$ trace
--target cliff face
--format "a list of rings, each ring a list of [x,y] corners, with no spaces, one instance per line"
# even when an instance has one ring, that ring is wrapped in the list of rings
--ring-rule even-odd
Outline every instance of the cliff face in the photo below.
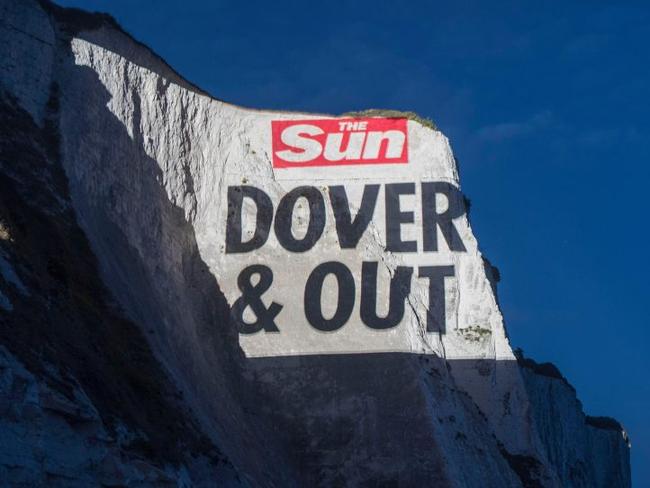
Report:
[[[89,483],[200,486],[340,486],[578,486],[630,486],[627,437],[616,422],[585,417],[573,390],[562,377],[512,352],[496,300],[494,270],[480,253],[467,218],[454,159],[446,137],[418,120],[402,120],[409,164],[289,167],[275,164],[272,127],[297,121],[325,125],[328,116],[247,110],[215,100],[184,80],[149,50],[129,37],[108,17],[58,8],[41,1],[0,0],[0,122],[0,339],[0,436],[0,477],[14,484],[85,485]],[[246,279],[245,268],[262,264],[272,273],[272,286]],[[265,208],[276,213],[265,233],[237,222],[242,213],[264,228]],[[265,241],[253,251],[236,250],[241,236]],[[318,278],[317,268],[338,276],[322,278],[316,300],[306,291]],[[288,213],[289,232],[278,223],[292,194],[296,211]],[[454,218],[427,233],[427,221],[445,214]],[[366,232],[356,234],[353,216],[368,217]],[[243,296],[257,286],[265,288],[261,303]],[[237,192],[259,195],[255,208]],[[374,212],[365,211],[364,200],[374,201]],[[350,312],[335,325],[338,309]],[[312,234],[310,249],[297,249]],[[357,236],[353,245],[344,246],[345,237]]]

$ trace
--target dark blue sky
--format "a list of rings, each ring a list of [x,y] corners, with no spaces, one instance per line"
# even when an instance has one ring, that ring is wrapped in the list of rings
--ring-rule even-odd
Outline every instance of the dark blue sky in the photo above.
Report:
[[[110,12],[128,31],[159,53],[183,75],[220,99],[250,107],[336,113],[365,108],[410,109],[433,119],[450,139],[461,166],[461,186],[472,202],[472,224],[484,254],[501,269],[500,299],[512,342],[538,361],[553,361],[576,388],[588,414],[615,416],[631,432],[634,487],[650,486],[650,262],[647,187],[650,182],[650,7],[648,3],[551,2],[402,2],[360,1],[352,3],[264,1],[59,0],[60,4]]]

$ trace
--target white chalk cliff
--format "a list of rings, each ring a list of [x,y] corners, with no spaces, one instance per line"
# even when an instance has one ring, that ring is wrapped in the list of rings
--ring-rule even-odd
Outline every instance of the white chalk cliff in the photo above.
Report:
[[[57,7],[44,0],[0,0],[0,440],[0,486],[280,486],[630,487],[629,444],[625,431],[614,419],[586,417],[572,387],[551,364],[539,364],[512,351],[495,295],[498,273],[481,254],[466,214],[454,220],[465,250],[455,253],[440,239],[441,252],[405,254],[386,250],[384,202],[385,184],[417,182],[414,196],[420,199],[419,181],[440,182],[460,189],[459,176],[449,142],[441,132],[416,120],[408,119],[409,165],[277,169],[272,165],[271,120],[321,120],[331,116],[251,110],[224,103],[190,84],[147,48],[122,31],[110,17]],[[444,282],[445,333],[427,331],[428,287],[414,278],[400,325],[379,332],[359,324],[359,285],[350,323],[332,333],[310,329],[302,315],[304,281],[319,262],[344,262],[358,279],[362,261],[380,262],[378,308],[385,313],[389,278],[402,266],[454,265],[455,275]],[[260,249],[246,254],[226,254],[227,188],[248,185],[264,189],[276,207],[284,194],[301,185],[314,185],[325,201],[325,233],[308,253],[291,254],[272,233]],[[241,269],[264,262],[274,271],[274,284],[264,299],[281,303],[279,333],[238,334],[229,309],[241,294],[237,281]],[[344,185],[354,214],[366,184],[380,185],[376,214],[355,248],[342,250],[338,245],[330,186]],[[422,214],[415,210],[415,225],[404,226],[403,237],[422,247]],[[329,287],[323,293],[324,302],[337,295]]]

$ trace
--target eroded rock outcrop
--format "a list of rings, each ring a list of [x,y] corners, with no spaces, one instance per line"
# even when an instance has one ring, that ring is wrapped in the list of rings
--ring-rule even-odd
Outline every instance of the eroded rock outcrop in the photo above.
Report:
[[[411,118],[392,117],[403,125],[409,164],[289,166],[274,165],[272,123],[327,123],[329,116],[258,111],[236,107],[214,99],[184,80],[151,51],[128,36],[109,18],[34,1],[0,0],[0,64],[3,129],[0,158],[0,238],[2,271],[0,294],[5,404],[33,404],[34,416],[3,414],[1,428],[26,433],[0,446],[0,466],[18,482],[103,483],[143,485],[360,486],[555,487],[630,486],[627,437],[619,425],[586,418],[567,381],[514,356],[495,297],[494,270],[480,253],[465,211],[456,166],[448,141],[438,130]],[[249,252],[231,252],[226,248],[233,209],[261,219],[260,206],[229,192],[262,190],[274,211],[287,204],[286,195],[302,187],[312,188],[288,207],[289,234],[270,222],[262,244]],[[243,292],[241,270],[262,264],[273,271],[273,284],[262,304],[278,303],[276,329],[238,332],[236,306]],[[329,321],[341,303],[334,280],[317,288],[322,327],[305,315],[307,282],[320,265],[337,262],[326,270],[349,270],[353,285],[347,318],[338,324]],[[375,198],[367,227],[352,246],[342,246],[343,220],[358,215],[365,198]],[[410,272],[398,322],[386,325],[392,277]],[[363,273],[373,272],[377,313],[376,325],[362,313]],[[63,398],[54,409],[15,390],[15,378],[52,398]],[[79,451],[73,462],[50,469],[61,449],[73,444]],[[312,222],[317,236],[307,251],[287,244],[309,235]],[[429,220],[447,212],[451,218],[425,236]],[[233,225],[243,238],[256,238],[256,229]],[[402,249],[389,238],[395,217]],[[38,434],[52,440],[33,450]],[[26,447],[19,457],[9,457],[15,445]],[[432,286],[436,271],[446,273]]]

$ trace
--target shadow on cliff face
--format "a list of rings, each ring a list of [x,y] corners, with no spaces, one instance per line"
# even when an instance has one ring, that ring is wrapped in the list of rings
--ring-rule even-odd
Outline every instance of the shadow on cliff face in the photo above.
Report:
[[[573,389],[554,367],[537,364],[530,360],[506,361],[475,359],[445,361],[436,357],[405,353],[359,353],[247,359],[247,373],[253,380],[252,386],[262,399],[255,412],[274,425],[293,459],[302,466],[310,484],[321,486],[339,486],[348,483],[361,486],[520,486],[535,488],[555,485],[581,487],[626,487],[630,485],[627,442],[621,426],[611,419],[600,422],[584,415]],[[457,387],[455,380],[483,381],[487,385],[513,375],[522,375],[531,402],[528,428],[537,429],[543,448],[542,459],[523,453],[509,452],[493,434],[489,421],[468,394]],[[500,403],[501,415],[510,416],[512,398],[506,393]],[[481,470],[492,474],[479,482],[475,476]],[[603,464],[593,462],[602,458]]]
[[[107,238],[99,245],[113,248],[112,257],[133,258],[122,262],[107,262],[116,266],[111,271],[145,290],[153,287],[139,260],[138,250],[129,247],[116,225],[98,211],[87,227],[79,226],[84,216],[72,210],[68,181],[61,165],[61,155],[70,133],[58,132],[62,105],[58,84],[52,84],[45,125],[40,128],[9,93],[0,93],[0,222],[2,229],[0,253],[13,267],[29,292],[18,290],[4,279],[4,269],[0,269],[0,287],[11,301],[11,310],[0,307],[0,342],[30,370],[75,404],[74,392],[79,386],[87,394],[114,439],[107,440],[131,455],[144,458],[160,465],[184,463],[197,456],[204,456],[213,462],[215,467],[230,463],[199,426],[164,362],[155,357],[146,336],[156,334],[150,322],[133,323],[99,277],[102,262],[94,254],[88,238]],[[188,243],[179,263],[183,275],[194,276],[191,281],[198,291],[189,298],[198,313],[204,314],[205,329],[195,332],[205,338],[222,338],[221,334],[207,329],[227,324],[228,307],[215,282],[198,256],[190,226],[185,221],[182,212],[168,202],[153,170],[155,162],[140,167],[141,178],[133,182],[160,206],[156,209]],[[104,149],[127,148],[125,154],[135,154],[143,141],[132,141],[124,128],[105,106],[110,98],[90,69],[74,66],[68,44],[59,40],[62,65],[89,84],[81,90],[86,96],[86,109],[98,118],[81,133],[94,131]],[[229,334],[231,347],[218,346],[219,354],[212,354],[212,366],[226,378],[238,376],[227,374],[237,364],[236,335]],[[111,196],[118,199],[127,182],[117,180]],[[84,430],[84,420],[70,413],[67,422]],[[122,424],[126,425],[133,440],[119,441]],[[118,137],[108,140],[96,132],[102,129]],[[142,238],[149,237],[150,225],[142,224]],[[140,158],[126,159],[124,165],[143,163]],[[136,309],[141,296],[131,294]],[[100,208],[108,202],[93,202]],[[107,176],[98,170],[94,177]]]
[[[75,391],[80,385],[90,398],[108,429],[113,435],[122,422],[136,434],[132,442],[124,442],[120,447],[136,456],[143,456],[156,463],[182,462],[186,451],[211,457],[215,461],[224,460],[192,420],[183,415],[178,389],[169,380],[148,347],[140,330],[122,314],[99,279],[97,263],[69,205],[67,181],[59,162],[58,134],[51,118],[42,129],[4,92],[0,97],[0,219],[8,236],[0,241],[0,252],[11,263],[25,288],[20,290],[5,281],[0,273],[1,289],[10,296],[13,309],[9,312],[0,308],[0,342],[32,372],[75,405]],[[81,429],[87,421],[80,412],[69,411],[67,421]],[[58,109],[56,87],[52,88],[49,108],[52,115]]]

